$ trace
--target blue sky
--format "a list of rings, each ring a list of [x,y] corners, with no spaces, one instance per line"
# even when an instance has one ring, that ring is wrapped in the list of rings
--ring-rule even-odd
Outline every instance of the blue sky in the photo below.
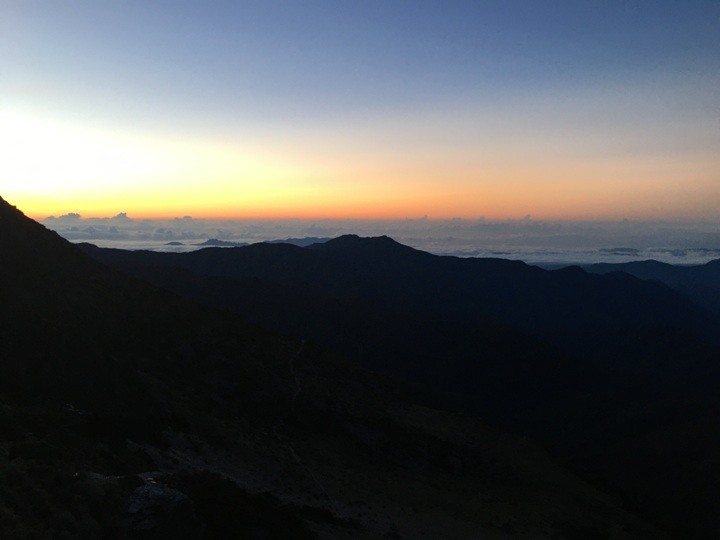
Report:
[[[720,1],[637,1],[571,2],[490,1],[174,2],[45,1],[5,0],[0,7],[0,111],[16,125],[50,126],[47,138],[26,138],[41,160],[48,144],[74,136],[56,126],[72,126],[80,149],[83,140],[136,141],[135,147],[117,153],[126,162],[153,154],[161,163],[135,183],[83,162],[82,152],[73,160],[49,156],[61,173],[54,181],[49,171],[20,160],[0,171],[0,187],[37,213],[71,211],[71,195],[86,212],[109,208],[121,185],[131,187],[125,207],[162,214],[158,196],[174,184],[179,193],[166,212],[206,211],[222,205],[222,215],[260,213],[262,204],[279,214],[323,212],[323,208],[338,207],[352,215],[433,214],[436,199],[438,215],[537,215],[598,218],[615,217],[613,207],[631,216],[634,199],[657,199],[655,203],[641,203],[637,216],[711,219],[719,209],[717,168],[720,130]],[[201,171],[205,159],[226,163],[204,179],[200,173],[173,176],[180,169]],[[225,193],[217,198],[204,195],[202,208],[192,206],[199,188]],[[180,159],[171,166],[173,152],[199,156],[192,167]],[[546,198],[552,191],[562,191],[567,212]],[[73,185],[72,177],[96,178]],[[678,197],[683,188],[697,196]],[[366,214],[351,203],[354,196]],[[283,172],[270,172],[276,162]]]

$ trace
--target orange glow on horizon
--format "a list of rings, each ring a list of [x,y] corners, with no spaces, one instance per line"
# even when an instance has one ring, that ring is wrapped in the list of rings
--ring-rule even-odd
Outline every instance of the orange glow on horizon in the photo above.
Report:
[[[327,194],[316,190],[289,189],[277,194],[271,192],[221,197],[202,197],[124,196],[120,193],[83,198],[28,195],[24,197],[14,196],[8,200],[34,219],[38,219],[77,212],[83,217],[106,218],[123,212],[133,219],[171,219],[189,216],[198,219],[223,220],[277,220],[294,219],[317,220],[390,220],[417,219],[424,216],[436,220],[458,218],[473,220],[480,218],[493,220],[520,219],[527,215],[536,220],[570,221],[645,220],[711,220],[720,213],[720,186],[706,179],[706,190],[699,192],[689,192],[681,182],[672,182],[672,171],[667,171],[667,178],[635,178],[631,182],[621,177],[614,180],[586,179],[582,181],[539,179],[534,181],[520,180],[487,181],[472,187],[449,185],[447,189],[416,191],[400,186],[380,192],[372,190],[328,190]]]
[[[123,211],[135,219],[171,219],[186,216],[215,220],[340,219],[362,220],[417,219],[424,215],[432,219],[520,219],[527,214],[538,220],[711,220],[720,215],[720,157],[698,154],[696,161],[661,155],[637,156],[550,152],[544,145],[524,152],[507,142],[450,153],[433,146],[373,146],[368,139],[356,149],[352,141],[340,142],[319,138],[303,145],[284,140],[200,140],[105,130],[19,112],[0,116],[0,143],[9,151],[0,164],[0,195],[36,220],[75,212],[84,217],[112,217]]]

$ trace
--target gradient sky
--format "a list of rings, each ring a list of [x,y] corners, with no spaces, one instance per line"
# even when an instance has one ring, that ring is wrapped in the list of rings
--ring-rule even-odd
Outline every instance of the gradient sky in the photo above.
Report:
[[[0,0],[0,195],[34,217],[77,212],[85,216],[110,216],[122,211],[134,216],[391,218],[428,217],[578,219],[645,219],[716,220],[720,215],[720,1],[512,1],[208,1]]]

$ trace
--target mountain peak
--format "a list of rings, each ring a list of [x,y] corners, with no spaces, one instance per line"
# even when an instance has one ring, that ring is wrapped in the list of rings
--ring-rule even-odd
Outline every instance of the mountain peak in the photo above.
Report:
[[[321,244],[315,244],[307,247],[314,250],[337,253],[344,252],[351,252],[365,255],[370,254],[399,254],[420,253],[418,250],[400,243],[386,235],[371,237],[361,237],[355,234],[348,234],[337,237]]]
[[[18,209],[0,197],[0,248],[4,251],[19,248],[21,243],[26,244],[29,242],[38,241],[50,235],[58,236],[51,232],[41,225],[27,217]]]
[[[0,197],[0,254],[2,254],[3,265],[0,269],[0,276],[37,274],[46,274],[50,276],[69,276],[74,274],[79,265],[88,269],[97,268],[97,263],[87,257],[75,246],[53,231],[29,218],[21,211]]]
[[[25,217],[24,214],[13,205],[12,205],[0,196],[0,219],[4,221],[7,219],[11,219],[21,217]]]

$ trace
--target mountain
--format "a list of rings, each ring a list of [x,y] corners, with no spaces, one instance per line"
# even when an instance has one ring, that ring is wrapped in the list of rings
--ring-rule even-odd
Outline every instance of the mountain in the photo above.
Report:
[[[240,247],[248,244],[241,242],[228,241],[212,238],[213,239],[208,239],[203,242],[194,245],[200,246],[229,247]]]
[[[211,295],[215,304],[254,317],[250,310],[242,311],[245,298],[253,287],[230,281],[259,282],[268,287],[283,288],[301,296],[323,299],[321,303],[348,302],[371,313],[391,314],[438,323],[470,323],[508,326],[552,344],[591,363],[633,374],[651,375],[677,384],[678,366],[668,357],[663,366],[655,360],[655,352],[646,349],[647,343],[653,335],[676,336],[682,347],[718,342],[718,321],[701,308],[664,285],[642,281],[621,273],[602,276],[589,274],[575,267],[551,272],[516,261],[497,259],[468,259],[434,256],[402,245],[386,237],[365,239],[352,236],[345,236],[303,249],[295,246],[258,244],[239,249],[219,251],[210,249],[183,254],[99,250],[89,246],[83,247],[88,253],[102,261],[135,273],[166,287],[171,279],[185,280],[174,289],[186,295],[199,287],[213,288],[214,292],[196,292],[195,297],[205,302]],[[280,317],[279,328],[302,335],[302,330],[283,326],[283,307],[278,305],[271,311]],[[287,319],[302,320],[301,313],[296,313]],[[265,299],[271,303],[276,295],[268,294]],[[317,310],[307,310],[311,320]],[[173,272],[172,277],[163,277],[168,270]],[[668,349],[666,357],[676,352]]]
[[[0,443],[0,538],[423,538],[590,537],[659,538],[663,534],[621,507],[622,503],[587,484],[553,462],[539,447],[488,428],[478,421],[421,407],[386,379],[361,370],[307,340],[290,339],[249,325],[236,316],[202,307],[100,264],[0,199]]]
[[[720,259],[701,265],[684,266],[672,265],[652,260],[615,264],[608,263],[588,265],[584,267],[588,272],[599,274],[605,274],[613,272],[623,272],[644,280],[654,280],[662,283],[676,290],[684,296],[720,316]]]
[[[478,414],[491,423],[543,442],[573,470],[604,490],[620,494],[631,505],[684,538],[703,538],[720,533],[713,492],[720,471],[714,460],[720,449],[719,411],[718,320],[711,313],[661,283],[643,281],[624,273],[593,275],[576,267],[550,272],[517,261],[439,257],[404,246],[387,237],[363,238],[350,235],[306,247],[262,244],[227,250],[208,249],[182,255],[100,249],[86,244],[82,249],[99,261],[204,304],[232,311],[266,328],[317,342],[360,365],[393,377],[427,405],[463,413]]]
[[[327,237],[305,237],[301,238],[290,238],[278,240],[272,240],[267,243],[282,243],[295,245],[301,247],[306,247],[316,243],[322,243],[326,242],[331,239]]]

